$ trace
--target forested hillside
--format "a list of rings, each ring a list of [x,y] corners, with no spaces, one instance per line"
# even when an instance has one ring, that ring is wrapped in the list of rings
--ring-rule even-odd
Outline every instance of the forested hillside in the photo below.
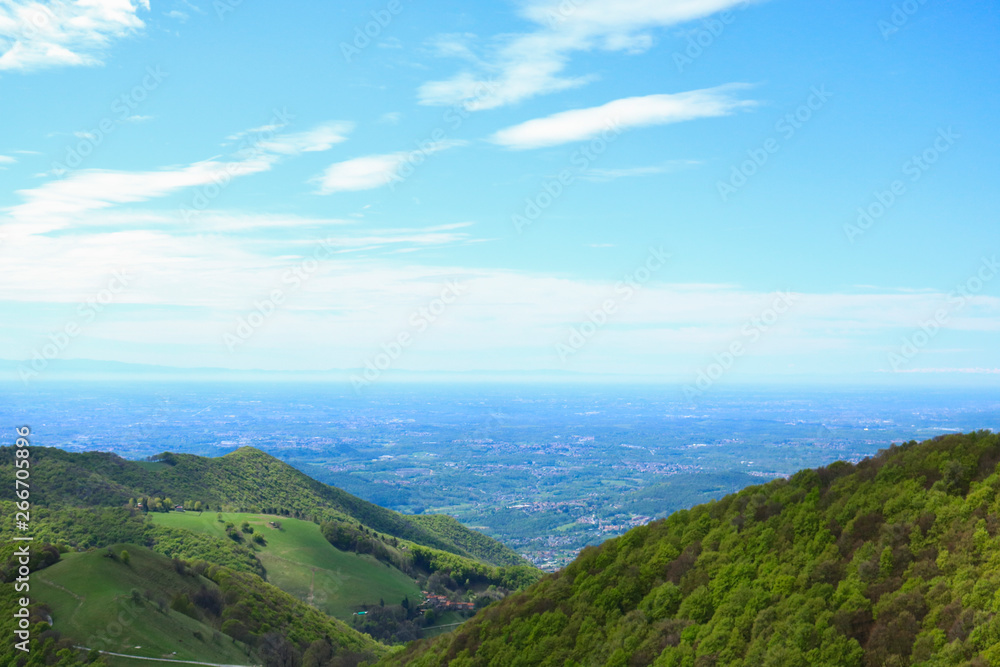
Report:
[[[35,506],[89,506],[118,507],[138,498],[169,500],[176,504],[197,502],[214,510],[261,512],[320,520],[349,519],[363,524],[372,530],[495,565],[525,565],[525,561],[507,547],[448,518],[409,517],[365,501],[334,487],[322,484],[275,458],[254,448],[244,447],[219,458],[164,453],[153,463],[130,461],[106,452],[70,453],[54,448],[32,448],[34,492],[31,499]],[[0,500],[13,500],[14,448],[0,448]]]
[[[600,546],[586,549],[569,567],[486,609],[452,634],[411,644],[406,651],[383,659],[383,665],[513,665],[706,666],[713,665],[805,667],[817,666],[1000,665],[1000,456],[1000,437],[988,431],[893,447],[855,465],[842,462],[755,487],[631,531]]]
[[[74,454],[51,448],[31,448],[31,601],[32,653],[15,652],[12,644],[0,648],[0,664],[61,666],[121,660],[79,650],[80,645],[154,660],[180,655],[213,663],[324,667],[350,667],[388,653],[388,645],[417,637],[434,622],[419,607],[425,587],[438,593],[459,620],[492,601],[538,580],[541,573],[502,545],[445,517],[410,518],[374,505],[316,481],[264,453],[246,448],[216,459],[166,454],[139,463],[103,453]],[[11,522],[0,526],[0,598],[14,608],[14,580],[19,575]],[[14,448],[1,448],[0,459],[0,516],[14,516]],[[117,609],[142,619],[127,623],[116,621]],[[16,620],[9,616],[0,623],[11,637]]]

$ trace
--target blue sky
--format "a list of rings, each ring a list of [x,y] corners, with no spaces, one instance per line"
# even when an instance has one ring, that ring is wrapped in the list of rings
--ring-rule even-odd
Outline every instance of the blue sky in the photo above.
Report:
[[[995,380],[1000,372],[997,210],[1000,22],[993,3],[680,0],[533,0],[481,3],[391,1],[281,4],[227,0],[44,2],[0,1],[0,299],[0,358],[26,361],[15,374],[32,381],[55,359],[89,359],[172,366],[278,370],[337,370],[359,387],[399,371],[566,372],[663,380],[707,390],[717,382],[785,379],[852,382],[890,378]]]

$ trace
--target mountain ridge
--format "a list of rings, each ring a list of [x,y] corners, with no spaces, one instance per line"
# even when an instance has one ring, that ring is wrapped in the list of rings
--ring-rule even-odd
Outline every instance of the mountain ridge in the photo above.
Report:
[[[498,566],[527,565],[526,561],[507,547],[489,537],[465,528],[455,521],[441,520],[465,546],[458,545],[453,537],[440,534],[433,528],[434,520],[418,519],[382,507],[319,481],[257,448],[242,447],[221,457],[207,457],[166,452],[157,456],[154,464],[132,461],[111,453],[99,452],[74,453],[52,447],[34,447],[31,455],[39,461],[31,472],[38,485],[32,502],[42,506],[55,502],[68,502],[79,505],[124,506],[130,498],[157,496],[179,502],[190,500],[236,511],[254,511],[317,519],[355,520],[378,532]],[[13,447],[0,448],[0,464],[13,474]],[[0,500],[13,500],[12,482],[0,491]]]
[[[712,665],[804,667],[991,666],[1000,665],[1000,514],[1000,436],[987,430],[894,446],[856,464],[839,462],[753,487],[632,530],[601,545],[584,549],[568,567],[489,607],[448,636],[415,642],[378,663],[384,666],[573,665],[704,667]]]

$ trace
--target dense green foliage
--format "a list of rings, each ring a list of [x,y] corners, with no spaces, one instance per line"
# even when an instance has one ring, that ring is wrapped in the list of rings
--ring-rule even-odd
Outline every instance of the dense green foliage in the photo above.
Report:
[[[466,552],[487,563],[503,566],[515,566],[524,565],[525,561],[519,556],[501,543],[488,537],[482,533],[469,530],[453,517],[441,514],[411,515],[408,520],[432,531],[436,534],[446,538]]]
[[[810,667],[816,665],[863,667],[915,665],[1000,666],[1000,437],[987,431],[894,447],[856,465],[838,463],[752,488],[633,530],[598,547],[585,549],[569,567],[484,610],[454,633],[410,645],[406,651],[383,659],[386,665],[606,665]]]
[[[483,587],[494,586],[510,591],[521,589],[539,580],[542,575],[540,571],[530,566],[521,565],[508,567],[491,566],[442,551],[414,545],[410,550],[414,567],[429,573],[442,573],[448,575],[460,585],[466,588],[475,585]]]
[[[508,566],[495,566],[448,552],[380,535],[362,526],[340,521],[332,521],[321,524],[322,535],[337,549],[371,555],[377,559],[421,580],[437,572],[449,576],[456,583],[451,589],[466,592],[473,588],[480,589],[493,586],[503,589],[503,593],[524,588],[540,579],[543,573],[532,566],[521,563]]]
[[[97,452],[71,453],[55,448],[34,447],[32,451],[32,502],[35,507],[124,507],[139,499],[146,499],[147,511],[152,501],[160,500],[159,510],[167,510],[175,504],[193,506],[196,502],[209,511],[224,510],[287,515],[320,521],[339,519],[359,522],[378,532],[497,565],[523,564],[523,560],[513,551],[492,539],[469,530],[452,520],[408,517],[365,501],[341,490],[321,483],[260,450],[244,447],[222,457],[210,458],[181,454],[161,454],[153,464],[125,460],[113,454]],[[0,448],[0,500],[14,500],[14,447]]]

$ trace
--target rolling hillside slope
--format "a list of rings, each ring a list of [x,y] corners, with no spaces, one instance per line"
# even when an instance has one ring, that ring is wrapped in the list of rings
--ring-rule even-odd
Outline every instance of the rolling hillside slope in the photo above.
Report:
[[[348,620],[361,604],[377,604],[381,600],[391,604],[399,604],[405,597],[415,602],[420,600],[420,589],[411,577],[369,556],[337,550],[325,539],[315,523],[294,519],[281,519],[279,528],[271,527],[274,517],[265,514],[222,514],[223,521],[240,525],[245,521],[258,533],[264,536],[267,544],[257,547],[256,555],[266,569],[269,582],[300,599],[341,620]],[[203,533],[225,539],[224,522],[219,521],[215,512],[150,514],[156,524]]]
[[[170,498],[173,502],[199,501],[217,510],[280,514],[321,519],[343,519],[357,521],[378,532],[495,565],[526,565],[525,561],[513,551],[493,539],[470,530],[448,518],[409,517],[365,501],[334,487],[320,483],[268,454],[249,447],[243,447],[222,457],[210,458],[179,454],[163,454],[160,463],[134,462],[105,452],[71,453],[54,448],[35,447],[31,451],[35,461],[31,475],[38,485],[32,499],[35,506],[123,506],[130,498],[145,497]],[[13,448],[0,448],[0,500],[13,500]]]

